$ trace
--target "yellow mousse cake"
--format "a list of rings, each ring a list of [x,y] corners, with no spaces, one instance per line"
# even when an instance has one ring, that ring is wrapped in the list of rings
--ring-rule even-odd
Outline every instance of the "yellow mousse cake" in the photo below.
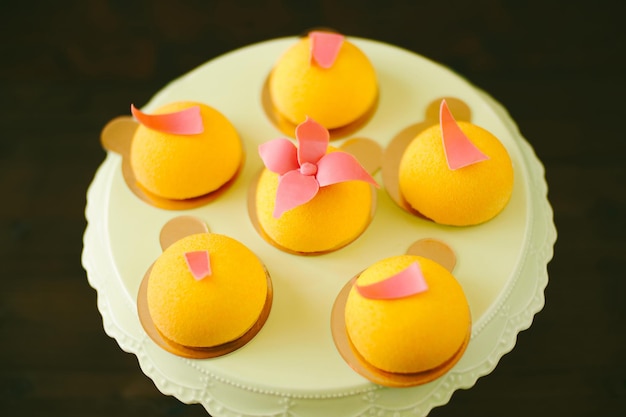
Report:
[[[265,306],[268,292],[268,286],[265,268],[253,252],[241,243],[223,235],[212,233],[201,233],[188,236],[174,243],[165,250],[154,264],[150,272],[147,290],[147,304],[152,321],[157,329],[167,340],[186,347],[195,348],[216,347],[237,339],[245,334],[258,320]]]
[[[330,130],[345,126],[355,121],[367,113],[375,104],[378,94],[377,79],[375,69],[365,54],[356,46],[338,34],[316,31],[301,39],[284,53],[275,64],[269,79],[269,90],[272,103],[278,113],[294,125],[303,122],[307,116],[312,118]],[[322,58],[316,58],[318,49]]]
[[[512,193],[514,178],[513,166],[507,150],[495,136],[488,131],[476,125],[467,122],[451,120],[448,113],[448,123],[458,126],[456,133],[462,135],[461,146],[467,148],[460,151],[457,159],[470,158],[469,163],[458,162],[458,166],[451,166],[451,160],[455,150],[446,150],[442,134],[442,123],[434,125],[417,135],[404,152],[399,167],[399,185],[402,196],[410,206],[422,215],[440,224],[459,226],[465,226],[483,223],[491,219],[501,212],[508,202]],[[442,102],[442,117],[445,124],[447,109]]]
[[[283,214],[278,218],[274,217],[275,199],[279,181],[279,175],[266,169],[259,179],[256,196],[258,221],[264,232],[275,242],[280,246],[295,252],[310,253],[332,251],[348,244],[361,234],[370,222],[373,198],[369,184],[357,181],[345,182],[322,188],[314,199]]]
[[[362,358],[372,366],[386,372],[407,374],[431,371],[457,357],[467,340],[471,324],[468,302],[460,285],[449,271],[434,261],[420,256],[403,255],[387,258],[374,264],[361,273],[349,293],[346,301],[345,314],[346,329],[351,343]],[[396,288],[407,283],[389,284],[389,288],[379,289],[376,297],[369,294],[366,289],[380,284],[396,274],[407,273],[412,267],[416,270],[423,282],[418,283],[421,288],[407,292],[406,288]],[[415,279],[407,276],[399,279]]]
[[[300,253],[317,253],[335,250],[353,241],[365,230],[371,221],[374,201],[374,194],[371,187],[377,184],[352,155],[329,146],[329,132],[314,120],[308,118],[295,129],[299,144],[298,148],[287,139],[276,139],[260,146],[259,151],[266,166],[259,177],[255,196],[256,216],[261,229],[275,245],[288,251]]]
[[[147,191],[159,197],[175,200],[182,200],[203,196],[218,189],[228,182],[239,170],[243,157],[243,147],[236,129],[225,116],[215,109],[202,103],[181,101],[167,104],[157,109],[153,115],[175,115],[192,108],[197,108],[202,128],[200,133],[184,134],[172,133],[140,124],[133,137],[131,145],[131,166],[137,182]]]

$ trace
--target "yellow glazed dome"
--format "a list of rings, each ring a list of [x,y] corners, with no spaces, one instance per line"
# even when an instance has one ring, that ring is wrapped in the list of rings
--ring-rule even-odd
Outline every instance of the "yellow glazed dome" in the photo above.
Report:
[[[373,202],[371,185],[360,181],[348,181],[321,188],[316,197],[307,203],[285,212],[278,218],[274,217],[275,201],[278,184],[278,174],[265,169],[259,179],[256,196],[256,206],[258,222],[265,233],[279,246],[294,252],[310,253],[325,252],[337,249],[353,241],[366,229],[370,222]]]
[[[402,196],[413,209],[428,218],[438,223],[457,226],[465,226],[478,224],[488,221],[500,213],[507,204],[512,193],[514,178],[513,166],[507,151],[497,138],[485,129],[470,123],[459,121],[458,126],[467,137],[488,159],[456,169],[449,168],[442,142],[442,131],[440,125],[435,125],[422,132],[409,144],[402,157],[399,167],[399,187]]]
[[[361,273],[348,295],[345,310],[346,329],[351,342],[360,355],[375,368],[392,373],[415,373],[429,371],[441,366],[456,356],[465,343],[469,333],[471,322],[469,308],[463,289],[449,271],[434,261],[420,256],[404,255],[384,259],[374,264]],[[365,286],[380,282],[406,269],[417,261],[427,287],[427,290],[412,295],[391,299],[373,299],[364,297],[356,286]]]
[[[331,67],[325,68],[318,64],[312,56],[312,35],[302,38],[282,55],[275,65],[269,79],[269,89],[271,100],[278,113],[294,124],[302,123],[308,115],[328,129],[333,129],[347,125],[357,120],[375,105],[378,93],[378,87],[375,69],[365,54],[351,42],[344,39]]]
[[[194,134],[172,134],[152,129],[140,124],[135,133],[131,145],[131,166],[137,182],[146,190],[155,195],[166,199],[181,200],[202,196],[218,189],[229,181],[239,170],[243,157],[243,148],[237,132],[234,127],[226,117],[214,108],[200,103],[190,102],[174,102],[157,109],[153,114],[166,114],[178,112],[198,105],[204,128],[202,133]]]
[[[187,347],[215,347],[234,340],[245,334],[258,320],[264,308],[268,292],[268,283],[265,268],[253,252],[236,240],[222,235],[211,233],[201,233],[188,236],[174,243],[163,252],[151,269],[147,290],[147,303],[152,321],[160,333],[168,340]],[[187,257],[191,254],[206,251],[210,268],[210,275],[198,279],[193,273]]]

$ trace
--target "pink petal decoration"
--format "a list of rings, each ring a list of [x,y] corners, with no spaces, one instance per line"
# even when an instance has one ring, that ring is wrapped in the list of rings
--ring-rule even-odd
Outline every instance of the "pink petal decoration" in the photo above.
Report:
[[[187,265],[191,273],[196,280],[201,280],[206,277],[211,275],[211,269],[208,251],[204,250],[188,252],[184,253],[184,254]]]
[[[362,167],[354,156],[345,152],[338,151],[326,154],[319,160],[318,164],[317,179],[321,187],[345,181],[358,180],[367,182],[377,187],[379,186],[372,176]]]
[[[282,175],[279,179],[273,216],[278,219],[284,212],[310,201],[317,193],[319,189],[319,185],[314,176],[309,176],[301,174],[298,170],[294,170]]]
[[[317,193],[321,187],[345,181],[358,180],[370,183],[378,187],[377,183],[367,171],[362,167],[354,156],[345,152],[337,151],[326,154],[329,142],[329,131],[308,116],[305,121],[296,127],[297,148],[287,139],[275,139],[259,146],[258,151],[267,169],[278,174],[279,179],[273,216],[278,219],[284,212],[310,201]]]
[[[131,103],[131,112],[136,119],[143,125],[151,129],[165,133],[184,135],[190,135],[202,133],[204,129],[203,123],[199,106],[193,106],[177,112],[171,113],[150,115],[142,112]]]
[[[287,139],[282,138],[280,139],[275,139],[260,145],[258,149],[259,154],[266,167],[271,171],[276,173],[282,175],[292,170],[295,170],[299,168],[297,157],[297,149],[293,143]]]
[[[413,262],[404,270],[384,280],[368,285],[360,286],[357,281],[355,285],[358,292],[364,297],[370,299],[383,300],[396,299],[406,297],[427,291],[428,287],[418,262]]]
[[[442,134],[442,139],[448,166],[452,171],[479,162],[489,159],[489,157],[482,153],[470,140],[462,131],[451,113],[445,100],[442,100],[440,108],[440,123]]]
[[[313,31],[308,34],[311,42],[311,57],[319,66],[325,69],[332,67],[338,55],[345,38],[343,35],[335,33],[318,31]]]
[[[298,141],[298,161],[301,165],[307,162],[315,164],[326,154],[329,142],[329,133],[327,129],[312,119],[307,117],[305,121],[299,124],[296,128],[295,134]]]

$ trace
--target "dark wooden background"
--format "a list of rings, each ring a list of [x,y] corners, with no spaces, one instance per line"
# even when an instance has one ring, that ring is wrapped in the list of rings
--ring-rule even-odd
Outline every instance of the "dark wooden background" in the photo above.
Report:
[[[448,405],[434,410],[431,416],[626,416],[626,128],[625,2],[619,1],[399,1],[331,0],[306,3],[287,0],[251,1],[102,1],[2,1],[0,7],[0,324],[0,416],[206,416],[201,405],[187,405],[160,393],[141,371],[135,357],[120,350],[116,342],[104,333],[94,290],[89,286],[80,262],[86,190],[105,154],[98,143],[100,129],[113,117],[128,112],[129,102],[143,104],[170,80],[227,51],[269,38],[294,35],[314,26],[333,27],[348,35],[377,39],[407,48],[451,67],[505,105],[544,164],[559,237],[551,264],[546,307],[536,316],[533,326],[520,334],[515,349],[503,357],[495,371],[471,389],[456,392]]]

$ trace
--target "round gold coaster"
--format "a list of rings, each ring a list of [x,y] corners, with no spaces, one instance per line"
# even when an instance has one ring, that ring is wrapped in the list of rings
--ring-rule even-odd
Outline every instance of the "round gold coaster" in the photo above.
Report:
[[[407,250],[406,254],[421,256],[432,260],[440,264],[450,272],[452,272],[456,265],[456,256],[452,248],[440,240],[432,238],[424,238],[413,243]]]

